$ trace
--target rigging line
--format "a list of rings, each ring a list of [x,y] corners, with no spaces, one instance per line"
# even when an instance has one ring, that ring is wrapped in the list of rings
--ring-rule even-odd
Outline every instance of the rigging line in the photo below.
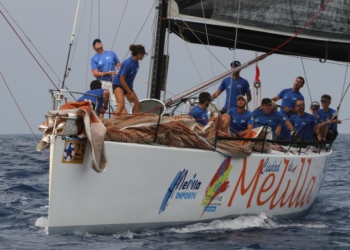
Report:
[[[37,142],[38,143],[40,142],[36,136],[34,132],[30,126],[20,107],[15,98],[4,77],[1,71],[0,70],[0,74],[8,90],[12,97],[12,98],[14,101],[21,114],[27,125],[31,131],[33,135]],[[47,153],[44,149],[45,156],[46,154],[47,158],[49,158]]]
[[[301,56],[300,58],[302,65],[302,66],[304,73],[306,85],[307,86],[310,99],[310,102],[314,101],[313,100],[311,96],[311,94],[310,87],[308,83],[306,71],[305,66],[303,60],[303,59]],[[288,0],[290,8],[290,10],[292,18],[294,31],[295,33],[297,32],[296,27],[295,20],[294,18],[292,6],[290,0]],[[297,46],[298,44],[299,55],[300,53],[300,44],[298,38],[296,36]]]
[[[344,89],[346,81],[347,74],[350,58],[350,51],[349,49],[348,61],[346,65],[346,69],[345,73],[343,86],[342,91],[342,96],[344,92]]]
[[[204,11],[203,0],[201,0],[202,13],[204,21],[205,29],[206,37],[208,44],[209,53],[211,65],[213,76],[213,77],[215,76],[213,64],[212,59],[211,53],[209,40],[207,28],[206,20]]]
[[[155,4],[155,1],[151,8],[146,19],[143,24],[138,33],[134,41],[133,40],[133,44],[134,44],[139,36],[145,25],[146,24],[149,17],[152,11]],[[124,61],[127,56],[129,52],[128,50],[122,61]]]
[[[182,18],[178,13],[177,16],[185,25],[186,25],[188,29],[197,39],[209,52],[219,63],[220,64],[224,67],[223,68],[227,70],[226,66],[208,49],[207,45],[204,44],[199,38],[192,30],[188,25]],[[177,13],[177,9],[176,11],[173,7],[171,7],[174,13]],[[169,0],[164,0],[168,2],[169,5]],[[180,33],[174,32],[178,34]]]
[[[236,30],[235,34],[234,47],[233,58],[233,62],[235,61],[236,55],[236,49],[238,37],[238,30],[239,18],[240,14],[241,0],[239,0],[239,3],[237,15]],[[232,92],[233,80],[235,80],[236,87],[237,85],[237,81],[239,78],[237,80],[232,78],[231,76],[230,87],[232,89],[230,89],[228,105],[228,110],[230,107],[231,98]],[[241,96],[242,94],[242,93],[240,89],[238,87],[238,91],[239,89]],[[234,66],[234,65],[235,64],[231,65]],[[248,101],[247,104],[248,106]]]
[[[140,82],[144,83],[148,85],[151,85],[149,83],[141,79],[137,78],[134,79]],[[175,94],[171,92],[167,91],[166,92],[168,93],[174,96],[175,96]]]
[[[79,35],[81,30],[83,18],[85,11],[87,1],[85,1],[84,8],[83,7],[82,17],[80,21],[79,29],[77,34],[76,39],[73,50],[69,65],[70,65],[69,67],[70,69],[73,61],[76,48],[78,41]]]
[[[93,6],[93,0],[91,0],[91,5],[90,9],[91,9],[90,14],[90,18],[89,35],[89,41],[91,41],[92,22]],[[88,88],[88,80],[89,64],[89,60],[87,60],[86,69],[86,75],[85,90],[89,89]],[[90,58],[90,46],[91,46],[88,42],[88,48],[87,55],[88,53],[88,58]]]
[[[47,65],[55,75],[60,83],[61,82],[62,82],[58,75],[56,73],[51,66],[45,59],[39,51],[32,42],[26,34],[15,20],[7,10],[1,2],[0,3],[3,7],[7,13],[13,21],[21,31],[27,39],[32,45],[37,52]]]
[[[49,79],[56,89],[59,90],[58,88],[50,77],[45,70],[41,65],[39,62],[27,46],[19,35],[11,24],[5,16],[1,10],[0,11],[1,13],[12,29],[23,44],[26,48],[28,51],[32,56],[39,66],[43,71],[45,74]]]
[[[281,44],[272,50],[264,54],[253,60],[249,61],[243,65],[240,66],[234,69],[232,69],[218,76],[211,80],[197,86],[182,93],[178,95],[174,99],[168,99],[166,103],[164,104],[167,106],[170,104],[180,100],[184,97],[190,93],[193,93],[203,88],[211,85],[215,81],[217,81],[233,73],[241,70],[249,66],[258,61],[260,61],[264,59],[269,56],[289,42],[302,32],[314,21],[327,5],[328,4],[330,0],[327,0],[326,2],[318,11],[298,32]]]
[[[168,18],[168,29],[166,41],[166,55],[168,55],[164,58],[166,58],[165,66],[166,66],[165,70],[165,74],[164,75],[166,76],[165,81],[163,93],[163,102],[165,102],[166,98],[166,89],[167,83],[166,85],[168,70],[169,72],[169,53],[170,35],[170,31],[169,33],[170,27],[170,21]],[[167,12],[169,13],[171,7],[171,3],[172,3],[171,1],[169,6],[168,4],[168,8]]]
[[[123,13],[120,20],[117,31],[112,44],[111,50],[113,50],[114,45],[119,31],[121,24],[123,20],[124,15],[126,11],[127,6],[129,2],[129,0],[127,0],[126,4],[124,8]]]
[[[203,82],[203,80],[198,69],[194,60],[190,51],[189,50],[187,45],[185,41],[181,31],[180,30],[181,37],[182,37],[186,48],[189,54],[193,64],[194,64],[194,66],[201,81],[202,84]]]

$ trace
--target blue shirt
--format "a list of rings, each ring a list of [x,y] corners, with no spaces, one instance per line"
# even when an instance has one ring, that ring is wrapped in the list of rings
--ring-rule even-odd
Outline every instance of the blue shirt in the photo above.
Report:
[[[91,59],[91,70],[98,69],[98,72],[102,72],[115,71],[115,65],[120,62],[116,54],[112,51],[105,51],[104,53],[100,54],[95,54]],[[112,81],[112,76],[110,75],[106,75],[108,76],[98,77],[95,79],[99,80]]]
[[[290,130],[284,125],[281,128],[281,132],[279,136],[287,140],[291,140],[292,138]],[[288,117],[284,115],[283,115],[286,119],[287,121],[288,119]]]
[[[98,102],[97,111],[98,113],[101,109],[103,104],[103,93],[105,89],[93,89],[95,90],[90,90],[85,93],[90,94],[98,96]],[[79,101],[89,100],[94,103],[96,104],[96,98],[97,97],[88,95],[84,95],[77,100],[77,101],[81,102]]]
[[[303,95],[299,92],[293,92],[291,88],[287,89],[285,89],[281,91],[278,95],[278,97],[282,99],[281,106],[290,108],[294,108],[296,100],[301,99],[299,100],[304,100],[304,99]],[[285,115],[289,118],[293,115],[290,113],[285,112],[283,108],[281,108],[279,112],[283,115]]]
[[[324,122],[330,119],[336,111],[333,109],[329,108],[328,112],[326,112],[322,109],[318,110],[317,113],[322,123],[323,122]],[[336,131],[337,129],[337,123],[332,123],[334,124],[328,124],[328,128],[333,131]]]
[[[113,85],[117,85],[122,86],[120,82],[120,77],[121,75],[125,76],[125,80],[127,84],[130,89],[133,89],[133,83],[139,68],[139,63],[137,60],[136,62],[131,58],[133,57],[130,57],[124,61],[118,73],[114,78],[113,81]]]
[[[245,130],[248,128],[248,124],[253,124],[253,122],[251,118],[251,112],[247,110],[245,110],[243,114],[239,114],[237,111],[237,108],[232,108],[234,109],[231,109],[227,112],[230,116],[231,117],[230,126],[230,131],[231,133],[240,132]]]
[[[208,118],[207,109],[204,110],[202,109],[197,105],[187,114],[195,118],[196,122],[199,123],[204,126],[208,123]]]
[[[226,90],[226,98],[224,107],[227,108],[230,102],[230,108],[235,108],[237,104],[237,96],[239,95],[243,95],[243,96],[250,92],[250,86],[248,82],[248,81],[243,78],[240,77],[240,78],[236,80],[234,79],[230,76],[230,77],[225,78],[220,85],[218,89],[222,91]],[[231,87],[232,84],[232,89]]]
[[[274,136],[275,134],[275,132],[278,126],[282,126],[286,122],[286,118],[281,115],[281,114],[274,110],[273,110],[268,114],[264,114],[262,110],[263,109],[257,109],[252,112],[253,120],[253,124],[254,128],[267,125],[267,126],[271,127]]]
[[[312,139],[313,129],[316,125],[317,124],[316,120],[314,116],[308,113],[304,113],[304,115],[302,116],[297,115],[299,114],[293,114],[295,115],[291,116],[290,120],[294,127],[294,130],[297,131],[297,136],[298,138],[302,138],[306,141],[311,141]]]

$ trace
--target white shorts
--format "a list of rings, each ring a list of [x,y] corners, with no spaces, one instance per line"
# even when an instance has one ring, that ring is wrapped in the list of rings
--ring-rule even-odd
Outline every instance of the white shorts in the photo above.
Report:
[[[115,96],[113,90],[113,86],[112,82],[103,80],[100,80],[100,81],[102,84],[102,89],[107,89],[109,91],[110,97],[110,105],[117,106],[117,104]]]

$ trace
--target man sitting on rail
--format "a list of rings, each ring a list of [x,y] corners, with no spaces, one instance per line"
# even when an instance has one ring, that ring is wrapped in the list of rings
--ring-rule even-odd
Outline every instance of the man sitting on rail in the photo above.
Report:
[[[207,125],[207,124],[209,120],[208,116],[208,112],[207,107],[208,109],[210,102],[213,100],[208,92],[201,92],[199,96],[199,104],[194,107],[188,114],[189,115],[193,117],[196,121],[198,123],[204,126]]]
[[[314,116],[310,114],[305,112],[305,105],[303,100],[299,99],[295,102],[295,109],[297,112],[297,114],[294,114],[290,119],[291,123],[293,124],[295,133],[296,133],[297,141],[312,141],[314,132],[317,124],[316,120]]]
[[[232,134],[237,134],[240,136],[244,137],[253,127],[253,123],[251,117],[251,112],[248,110],[246,110],[247,101],[245,97],[243,95],[239,95],[238,97],[237,95],[237,100],[236,107],[228,110],[227,113],[222,115],[222,130],[225,131],[230,130],[228,131]]]
[[[274,110],[273,111],[272,102],[270,98],[264,98],[261,104],[261,108],[254,110],[252,113],[253,119],[252,117],[254,127],[264,126],[268,126],[271,127],[274,136],[273,137],[279,136],[281,131],[281,126],[284,125],[291,131],[293,130],[293,127],[287,118],[283,117],[281,114]]]

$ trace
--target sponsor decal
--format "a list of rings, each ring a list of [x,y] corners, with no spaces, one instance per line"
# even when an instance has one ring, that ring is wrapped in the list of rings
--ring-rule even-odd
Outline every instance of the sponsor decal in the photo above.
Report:
[[[80,141],[70,140],[66,140],[65,142],[64,149],[62,157],[62,163],[77,164],[83,164],[86,147],[86,141]]]
[[[272,163],[271,163],[269,158],[268,158],[264,161],[262,169],[261,174],[272,172],[279,172],[282,164],[282,160],[281,159],[278,163],[276,160]],[[288,166],[287,170],[288,172],[292,172],[294,164],[292,159]]]
[[[201,181],[197,179],[197,175],[196,173],[191,177],[193,178],[187,178],[188,172],[188,170],[184,169],[183,171],[179,171],[179,172],[175,177],[168,189],[166,193],[162,203],[159,210],[159,214],[160,214],[165,211],[169,203],[169,200],[175,197],[175,199],[182,200],[191,200],[196,199],[197,191],[198,191],[200,187],[202,182]],[[177,194],[174,196],[175,192]]]
[[[253,177],[246,177],[247,167],[247,157],[243,161],[243,168],[234,188],[228,203],[228,207],[232,207],[235,197],[241,195],[250,197],[247,201],[246,208],[250,208],[252,206],[260,207],[266,204],[271,211],[277,207],[292,208],[301,208],[309,204],[309,203],[315,196],[317,176],[310,176],[309,173],[312,161],[312,158],[301,158],[301,164],[294,165],[292,160],[284,158],[283,164],[278,162],[273,163],[269,163],[268,159],[261,159],[260,163]],[[292,175],[297,175],[297,180],[290,175],[289,178],[285,177],[287,172],[291,172]],[[263,172],[264,166],[267,170],[267,166],[272,166],[270,172],[267,171]],[[277,170],[282,172],[277,178],[276,174]],[[261,173],[266,173],[266,176]],[[263,178],[260,182],[260,178]]]
[[[230,163],[231,161],[231,157],[225,157],[223,162],[222,163],[219,167],[209,184],[205,192],[205,195],[203,199],[201,204],[203,209],[202,215],[200,216],[203,216],[204,212],[215,212],[217,206],[221,206],[222,196],[218,196],[221,194],[226,191],[229,185],[229,181],[227,180],[233,167]],[[215,203],[212,202],[215,201]]]

